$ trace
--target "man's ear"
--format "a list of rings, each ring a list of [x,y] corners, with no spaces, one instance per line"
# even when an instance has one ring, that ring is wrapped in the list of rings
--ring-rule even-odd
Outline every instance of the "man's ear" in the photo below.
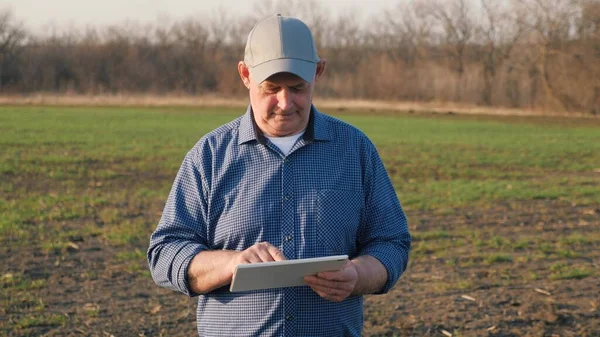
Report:
[[[238,64],[238,71],[241,79],[245,86],[249,89],[250,87],[250,75],[248,66],[246,65],[244,61],[240,61]]]
[[[316,72],[315,77],[315,81],[317,81],[321,76],[324,73],[327,59],[321,59],[317,64]]]

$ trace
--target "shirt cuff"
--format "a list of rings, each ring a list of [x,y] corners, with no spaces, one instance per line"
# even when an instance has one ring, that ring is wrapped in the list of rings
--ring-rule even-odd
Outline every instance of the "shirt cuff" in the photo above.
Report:
[[[176,285],[179,291],[191,297],[197,296],[198,294],[192,292],[189,287],[187,275],[190,264],[192,260],[196,255],[202,251],[207,250],[206,246],[199,244],[188,244],[181,249],[177,254],[173,262],[173,272],[177,271],[176,281]]]
[[[383,265],[387,272],[387,280],[385,284],[382,289],[374,294],[386,294],[396,283],[403,271],[398,269],[406,264],[403,260],[400,264],[394,257],[394,255],[390,256],[390,251],[366,250],[362,252],[361,251],[360,255],[367,255],[371,256],[375,258]]]

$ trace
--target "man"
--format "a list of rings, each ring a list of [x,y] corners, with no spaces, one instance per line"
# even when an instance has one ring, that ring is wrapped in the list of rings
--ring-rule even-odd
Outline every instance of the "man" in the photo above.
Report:
[[[276,15],[258,22],[249,34],[244,59],[237,65],[240,77],[249,91],[250,104],[245,115],[205,135],[186,156],[174,183],[159,224],[151,238],[147,259],[156,284],[198,297],[197,320],[198,332],[202,336],[360,336],[363,324],[362,295],[388,292],[406,268],[411,241],[405,217],[381,160],[374,146],[363,133],[348,124],[322,114],[311,104],[315,85],[324,72],[326,61],[318,58],[312,35],[307,26],[298,19]],[[305,277],[306,286],[231,293],[228,289],[236,264],[319,257],[346,254],[352,258],[342,270]]]

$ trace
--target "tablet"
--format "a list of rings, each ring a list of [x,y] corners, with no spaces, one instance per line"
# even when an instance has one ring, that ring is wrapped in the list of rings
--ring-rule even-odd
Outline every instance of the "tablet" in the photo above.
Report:
[[[306,285],[303,279],[304,276],[313,275],[323,271],[334,271],[342,269],[348,260],[348,255],[339,255],[335,256],[269,262],[265,262],[246,264],[240,264],[236,267],[230,287],[231,292],[245,291],[263,289],[300,286]]]

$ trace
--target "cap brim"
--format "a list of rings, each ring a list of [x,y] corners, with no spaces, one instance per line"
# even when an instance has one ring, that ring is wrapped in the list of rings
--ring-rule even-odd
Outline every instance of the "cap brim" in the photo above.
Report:
[[[309,83],[313,82],[315,75],[317,64],[312,62],[296,59],[275,59],[250,68],[250,72],[253,80],[257,83],[261,83],[269,77],[278,73],[286,72],[294,74],[300,77],[304,80]]]

